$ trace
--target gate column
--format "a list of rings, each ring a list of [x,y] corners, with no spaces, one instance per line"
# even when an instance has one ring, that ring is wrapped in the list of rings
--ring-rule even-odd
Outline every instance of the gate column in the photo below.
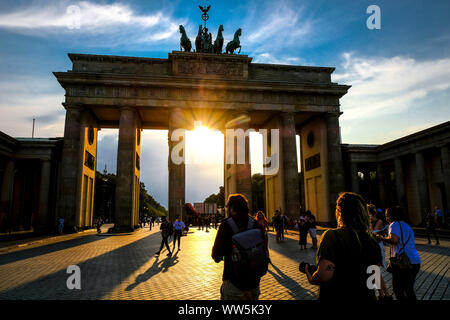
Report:
[[[173,222],[177,216],[182,214],[183,207],[185,203],[185,140],[184,118],[182,108],[176,108],[169,111],[169,128],[168,135],[169,153],[168,160],[169,182],[169,219]]]
[[[140,150],[141,122],[137,111],[131,108],[126,107],[121,109],[120,114],[117,166],[116,200],[115,223],[114,232],[128,232],[132,231],[139,226],[139,205],[140,183]]]
[[[282,140],[282,150],[283,154],[282,158],[283,164],[284,186],[285,212],[287,216],[292,218],[298,216],[300,213],[300,197],[298,175],[297,150],[296,147],[296,133],[294,115],[292,112],[283,112],[281,116],[282,120],[281,138]]]
[[[330,212],[329,213],[329,221],[333,221],[335,216],[336,201],[341,192],[345,191],[341,146],[341,142],[339,120],[340,113],[327,113],[325,117],[326,122],[327,150],[328,172],[329,203]]]
[[[58,212],[58,216],[64,218],[64,232],[76,232],[92,226],[93,199],[94,198],[96,161],[97,151],[97,134],[99,126],[97,121],[89,110],[77,105],[63,104],[66,110],[64,137],[61,165],[61,169]]]

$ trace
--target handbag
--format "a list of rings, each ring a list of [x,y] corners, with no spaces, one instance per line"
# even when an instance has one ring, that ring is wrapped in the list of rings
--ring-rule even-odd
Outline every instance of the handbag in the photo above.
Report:
[[[389,260],[388,266],[386,270],[391,273],[396,271],[407,270],[411,269],[412,267],[410,260],[406,253],[404,249],[406,245],[409,241],[410,237],[408,239],[405,244],[403,241],[403,234],[401,224],[402,223],[398,222],[400,227],[401,235],[401,240],[403,244],[403,246],[399,251],[396,256],[392,257],[392,247],[391,245],[390,254],[391,256]],[[400,252],[403,250],[402,254]]]

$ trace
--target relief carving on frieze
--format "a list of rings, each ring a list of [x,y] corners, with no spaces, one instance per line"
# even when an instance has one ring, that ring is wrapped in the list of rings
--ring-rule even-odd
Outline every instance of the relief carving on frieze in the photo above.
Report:
[[[105,88],[103,87],[95,87],[95,96],[104,96],[105,94]]]
[[[213,75],[225,77],[241,77],[244,75],[243,64],[223,63],[211,63],[203,62],[185,61],[181,61],[176,65],[178,66],[177,71],[179,74],[194,75]]]

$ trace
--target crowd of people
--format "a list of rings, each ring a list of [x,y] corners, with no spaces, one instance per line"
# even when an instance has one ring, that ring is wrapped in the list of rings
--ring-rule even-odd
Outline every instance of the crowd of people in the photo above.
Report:
[[[262,236],[267,253],[264,259],[254,259],[253,264],[269,264],[270,260],[267,245],[267,235],[272,225],[276,234],[275,238],[277,243],[283,243],[287,228],[298,229],[300,250],[306,249],[308,233],[311,236],[312,248],[317,249],[316,260],[317,267],[305,264],[304,272],[307,279],[311,284],[319,286],[319,300],[392,300],[394,295],[397,300],[415,300],[414,283],[421,266],[421,260],[415,245],[414,231],[408,223],[403,208],[397,207],[388,208],[385,212],[366,202],[358,193],[345,192],[340,195],[336,203],[336,212],[337,228],[327,230],[322,234],[320,244],[317,241],[316,217],[309,211],[300,214],[299,219],[289,219],[280,210],[276,211],[270,224],[261,210],[250,218],[245,196],[241,195],[230,195],[227,205],[228,218],[220,225],[211,255],[216,263],[224,261],[223,282],[221,288],[221,299],[258,299],[260,291],[259,286],[260,279],[267,267],[261,267],[250,276],[251,272],[247,271],[246,280],[240,280],[235,273],[239,270],[236,266],[241,258],[236,258],[233,250],[238,247],[236,234],[230,226],[230,220],[242,230],[259,229],[261,236],[253,233],[253,242]],[[439,224],[436,212],[427,218],[428,233],[435,233],[437,244],[439,244],[434,227]],[[392,274],[392,295],[389,291],[381,272],[382,267]],[[372,286],[368,285],[370,272],[375,267],[380,271],[378,281]],[[391,246],[391,253],[388,260],[385,254],[385,245]],[[246,223],[249,218],[256,223],[253,227]],[[244,242],[252,242],[249,238]],[[253,265],[249,261],[246,265]]]
[[[185,224],[179,215],[173,223],[165,217],[150,217],[141,221],[141,226],[149,225],[150,230],[155,223],[159,223],[162,237],[160,248],[155,254],[159,256],[165,246],[170,258],[176,247],[181,251],[181,239],[184,231],[186,235],[191,223],[197,224],[199,230],[208,231],[212,224],[214,228],[218,228],[211,255],[216,263],[224,262],[223,281],[220,291],[222,300],[234,299],[257,300],[260,294],[259,282],[262,276],[267,272],[270,261],[268,245],[268,233],[274,230],[276,243],[283,244],[287,230],[298,230],[298,235],[300,250],[306,250],[308,234],[311,239],[311,248],[316,250],[316,266],[305,264],[299,267],[311,284],[319,286],[319,299],[324,300],[348,299],[359,300],[392,300],[394,295],[397,300],[411,299],[415,301],[414,283],[421,266],[421,260],[415,246],[414,231],[408,223],[403,209],[397,206],[389,208],[384,211],[371,204],[367,204],[360,194],[345,192],[340,195],[336,203],[336,213],[337,228],[325,230],[322,234],[319,245],[317,238],[317,223],[316,218],[311,211],[301,212],[297,218],[289,218],[280,210],[276,210],[270,223],[262,210],[251,216],[247,200],[243,194],[230,194],[225,207],[227,218],[221,219],[200,216],[194,221],[190,220]],[[385,269],[392,274],[392,295],[388,289],[380,271],[379,285],[374,287],[368,285],[368,268],[374,266]],[[442,225],[439,214],[439,209],[435,208],[433,212],[425,212],[426,228],[429,245],[433,234],[439,246],[439,240],[436,229]],[[390,258],[386,257],[385,246],[390,246]],[[169,246],[169,237],[173,237],[173,248]],[[101,226],[102,222],[98,220],[96,225]]]

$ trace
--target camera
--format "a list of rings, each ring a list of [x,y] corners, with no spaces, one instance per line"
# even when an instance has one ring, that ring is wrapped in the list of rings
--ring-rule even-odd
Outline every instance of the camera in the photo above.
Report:
[[[303,273],[306,273],[305,268],[307,264],[308,266],[308,270],[310,274],[312,274],[317,270],[317,266],[315,265],[310,265],[310,264],[305,262],[301,262],[299,266],[299,271]]]

